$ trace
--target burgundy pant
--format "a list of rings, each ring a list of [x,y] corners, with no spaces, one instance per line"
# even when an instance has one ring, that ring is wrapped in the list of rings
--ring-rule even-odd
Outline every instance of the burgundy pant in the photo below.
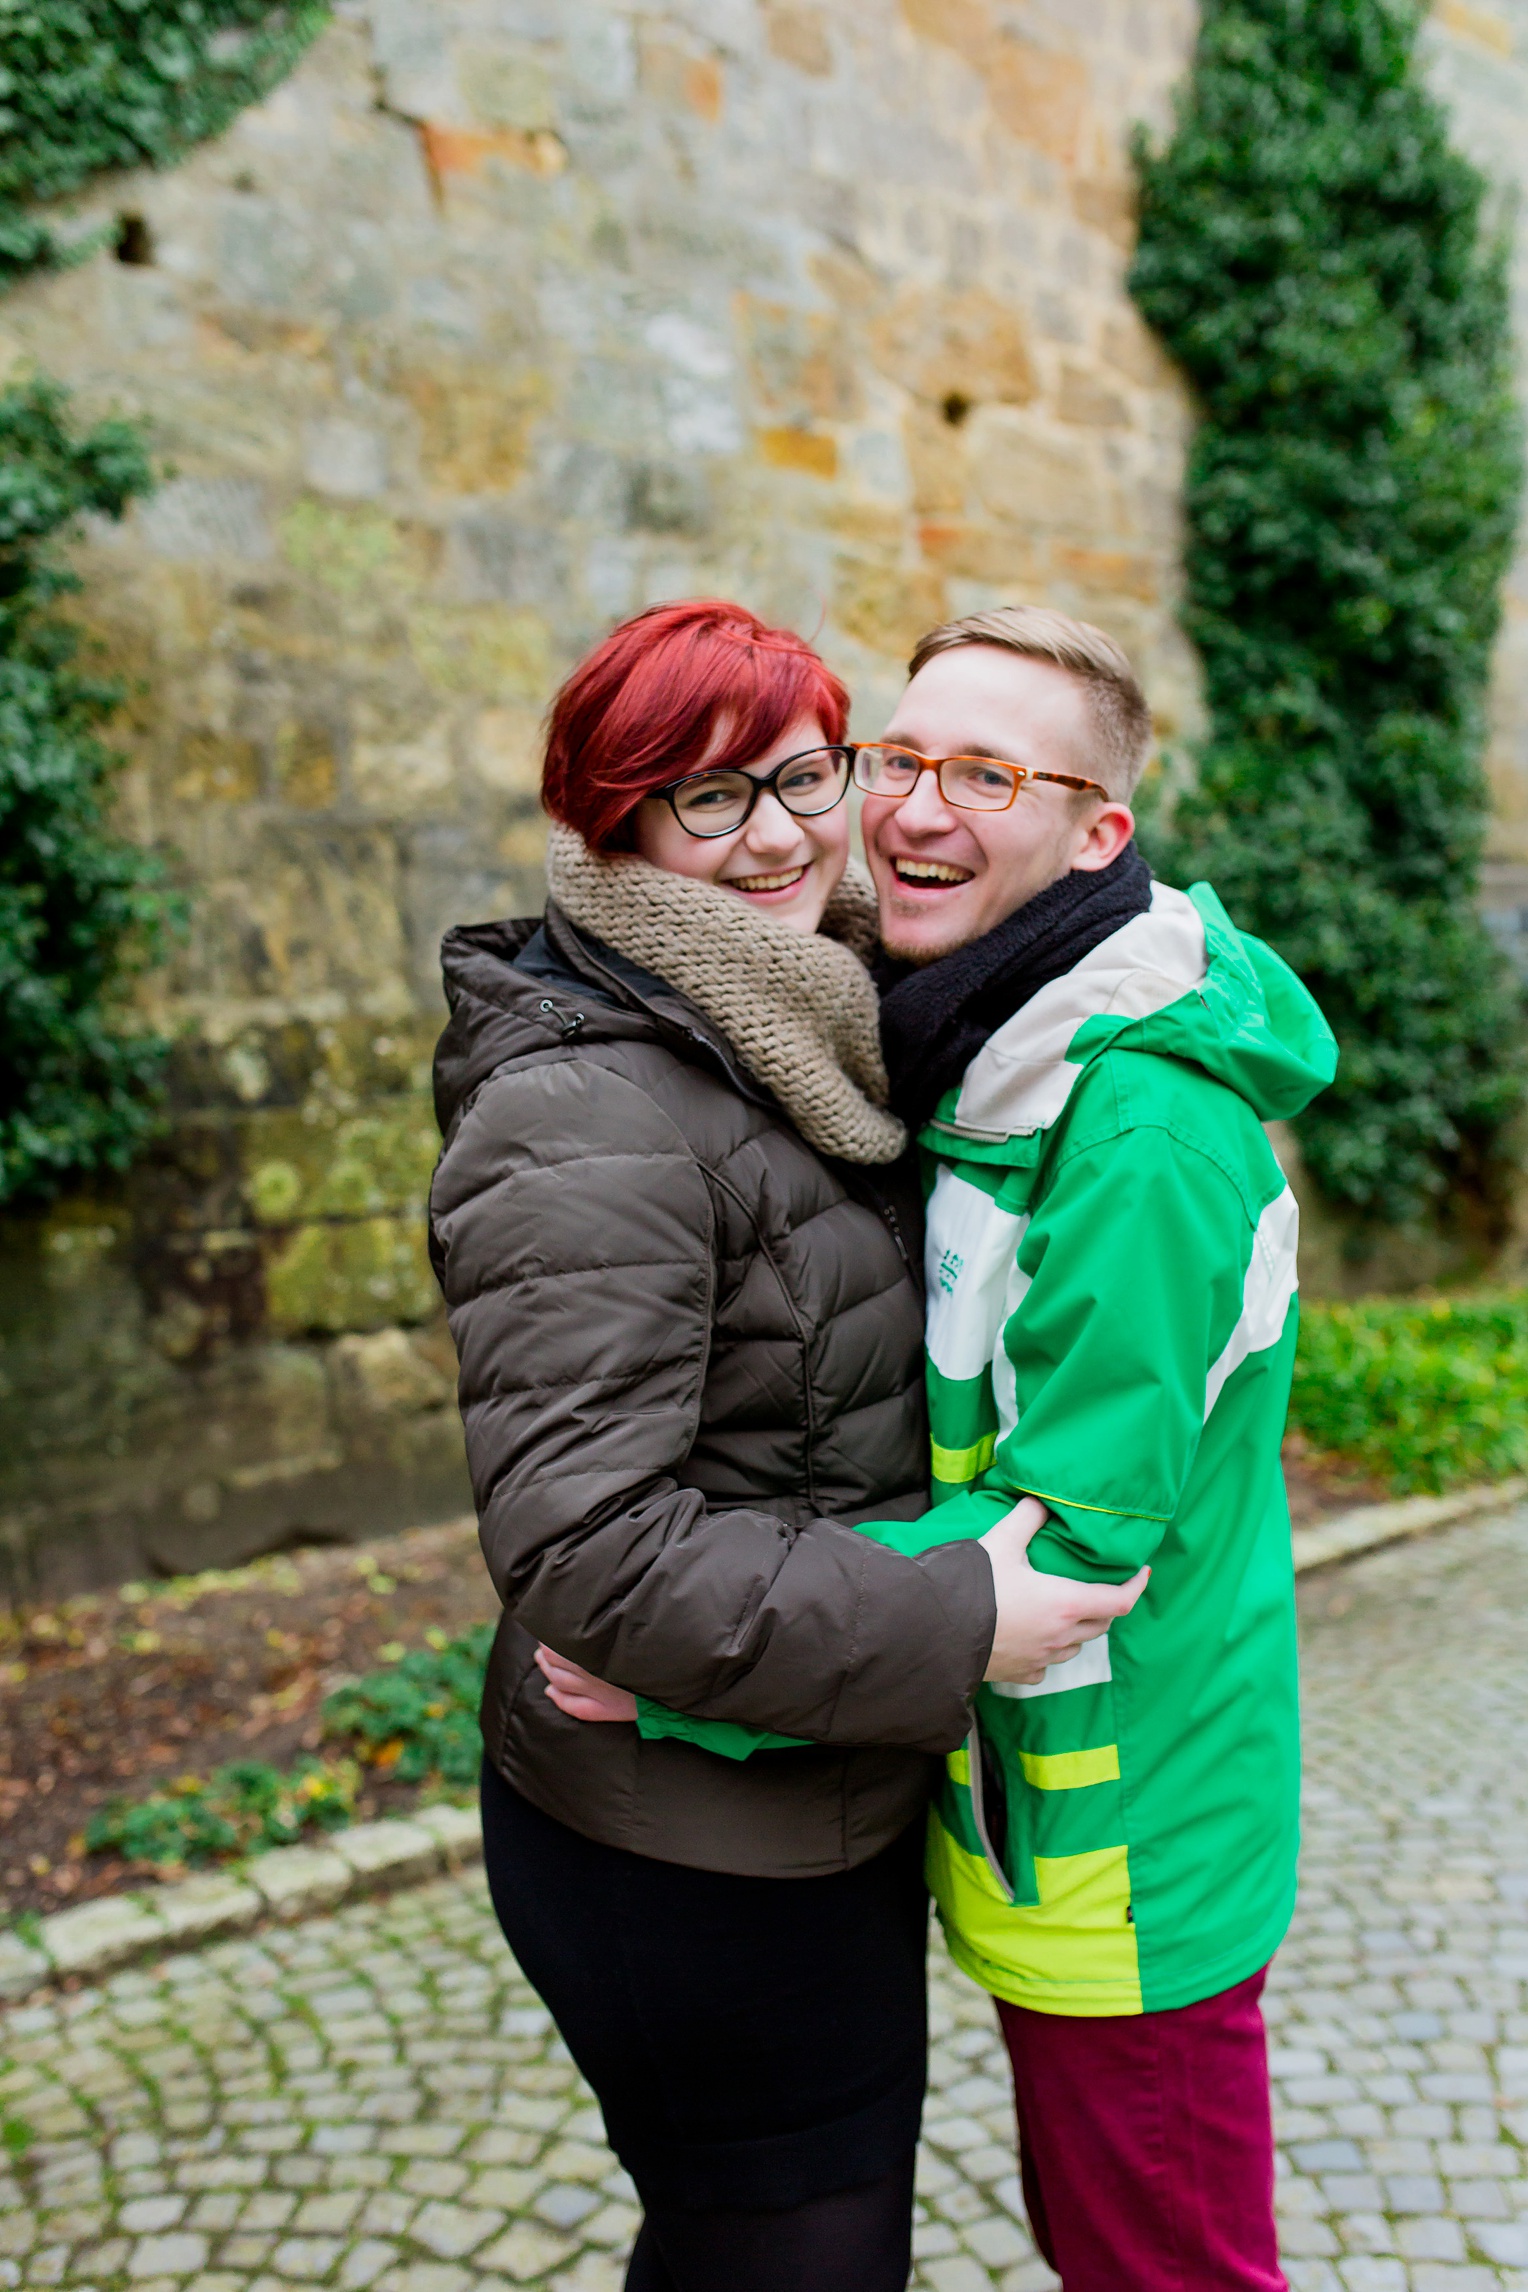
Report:
[[[998,2001],[998,2012],[1013,2066],[1024,2195],[1036,2241],[1069,2292],[1285,2292],[1273,2216],[1274,2158],[1266,2040],[1259,2002],[1265,1975],[1259,1973],[1219,1995],[1179,2009],[1096,2019],[1050,2015]]]

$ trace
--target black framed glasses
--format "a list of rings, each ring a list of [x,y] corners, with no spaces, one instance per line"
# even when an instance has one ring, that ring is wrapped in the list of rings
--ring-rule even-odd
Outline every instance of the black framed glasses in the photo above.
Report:
[[[828,813],[842,801],[850,784],[852,752],[846,744],[813,748],[784,759],[767,773],[756,776],[740,769],[695,772],[652,792],[669,805],[682,829],[701,840],[731,834],[746,824],[762,795],[769,792],[794,816],[808,818]]]
[[[1109,792],[1102,784],[1089,778],[1034,769],[987,757],[963,755],[935,759],[900,744],[880,742],[853,746],[853,775],[856,786],[863,792],[897,802],[911,795],[924,771],[935,771],[941,795],[952,807],[977,811],[1002,811],[1012,807],[1021,786],[1030,781],[1055,783],[1079,792],[1091,792],[1107,797]]]

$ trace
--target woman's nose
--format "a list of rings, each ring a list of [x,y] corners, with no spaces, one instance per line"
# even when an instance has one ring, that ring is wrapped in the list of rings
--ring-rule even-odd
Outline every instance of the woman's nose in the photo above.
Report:
[[[751,850],[783,853],[794,849],[801,842],[802,826],[781,803],[773,791],[768,791],[759,798],[745,832],[745,842]]]

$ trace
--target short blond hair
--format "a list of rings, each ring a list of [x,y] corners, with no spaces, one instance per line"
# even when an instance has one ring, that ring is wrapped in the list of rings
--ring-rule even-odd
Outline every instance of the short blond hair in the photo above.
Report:
[[[915,676],[934,655],[968,645],[990,645],[1051,662],[1076,677],[1085,687],[1093,734],[1092,772],[1118,801],[1128,802],[1143,773],[1151,746],[1151,716],[1143,691],[1124,650],[1100,628],[1046,608],[1020,605],[981,611],[934,628],[919,640],[909,663],[909,676]]]

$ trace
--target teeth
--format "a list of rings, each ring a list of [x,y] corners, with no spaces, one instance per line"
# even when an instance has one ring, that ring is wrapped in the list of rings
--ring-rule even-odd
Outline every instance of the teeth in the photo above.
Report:
[[[926,882],[959,884],[971,879],[971,871],[943,863],[898,858],[894,863],[895,871],[899,879],[908,882]]]
[[[805,866],[782,873],[731,879],[734,888],[747,892],[769,891],[790,886],[800,881],[806,872]]]

